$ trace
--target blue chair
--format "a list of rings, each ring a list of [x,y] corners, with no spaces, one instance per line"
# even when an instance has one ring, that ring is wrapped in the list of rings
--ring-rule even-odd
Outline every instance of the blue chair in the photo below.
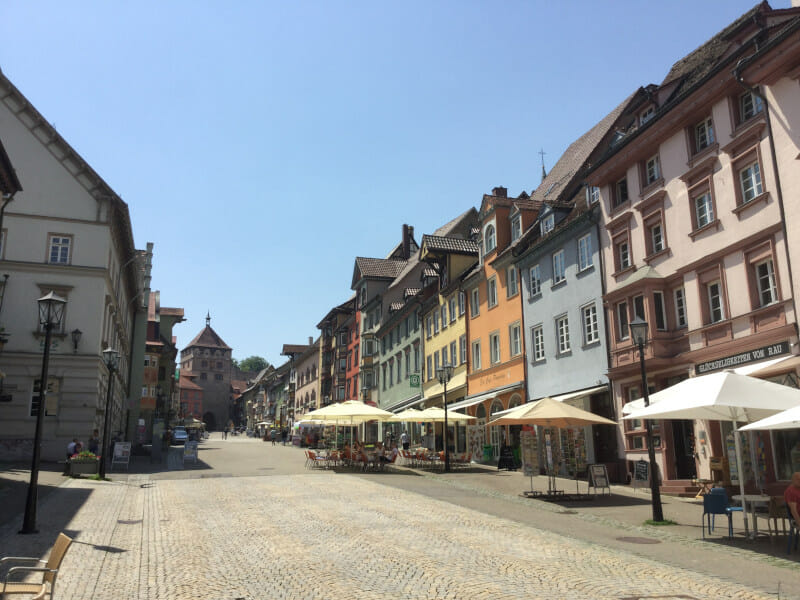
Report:
[[[703,536],[704,538],[705,524],[708,521],[709,532],[713,532],[715,521],[715,515],[720,514],[726,514],[728,521],[729,537],[733,537],[732,512],[743,512],[743,507],[731,506],[728,498],[727,491],[723,488],[716,487],[711,489],[709,493],[703,496],[704,501],[703,526]]]
[[[787,503],[785,506],[789,523],[789,527],[787,549],[787,554],[791,553],[792,543],[794,540],[794,549],[796,550],[798,546],[798,542],[800,539],[800,531],[791,512],[790,508]]]

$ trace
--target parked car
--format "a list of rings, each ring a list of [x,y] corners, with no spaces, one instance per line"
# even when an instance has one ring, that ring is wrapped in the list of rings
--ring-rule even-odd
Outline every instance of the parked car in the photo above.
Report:
[[[187,441],[188,437],[187,431],[183,426],[178,426],[173,429],[172,434],[172,444],[183,444]]]

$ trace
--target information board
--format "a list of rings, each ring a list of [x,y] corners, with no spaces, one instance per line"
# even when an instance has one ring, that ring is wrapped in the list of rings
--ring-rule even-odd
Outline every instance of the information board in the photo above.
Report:
[[[594,464],[588,466],[589,476],[589,481],[588,479],[589,488],[595,488],[595,492],[599,489],[607,490],[610,495],[610,488],[606,466],[605,464]]]
[[[198,441],[187,441],[184,445],[183,460],[184,464],[188,459],[196,463],[198,456]]]
[[[115,442],[113,449],[113,454],[111,468],[112,472],[114,465],[124,465],[125,469],[128,470],[131,451],[131,442]]]
[[[649,462],[642,460],[634,462],[634,479],[633,477],[634,488],[648,484],[649,484]]]

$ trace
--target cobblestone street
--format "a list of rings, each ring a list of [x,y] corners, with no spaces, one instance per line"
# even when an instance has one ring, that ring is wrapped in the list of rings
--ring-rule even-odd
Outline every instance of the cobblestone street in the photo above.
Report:
[[[213,470],[123,475],[110,484],[78,479],[67,480],[39,510],[39,536],[19,536],[7,526],[0,539],[0,547],[25,555],[51,533],[64,530],[76,539],[65,560],[58,584],[58,599],[149,599],[368,598],[493,598],[786,598],[797,597],[798,589],[761,590],[687,569],[528,526],[512,520],[383,484],[379,477],[422,479],[411,475],[379,475],[374,478],[332,472],[303,470],[300,450],[250,443],[218,444],[213,450],[216,461],[236,445],[258,459],[275,458],[274,476],[234,476]],[[797,579],[796,572],[787,571],[787,578]]]

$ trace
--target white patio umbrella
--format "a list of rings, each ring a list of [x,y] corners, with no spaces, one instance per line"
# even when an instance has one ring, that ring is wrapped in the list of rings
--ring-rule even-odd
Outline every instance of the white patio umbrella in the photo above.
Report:
[[[489,422],[486,426],[515,425],[537,425],[548,428],[561,428],[580,427],[598,424],[616,425],[616,423],[606,418],[562,402],[547,397],[535,402],[524,404]],[[548,492],[552,493],[555,489],[555,473],[548,463]],[[577,469],[576,467],[575,478],[577,490],[578,482]]]
[[[382,421],[392,417],[393,413],[378,408],[359,401],[350,400],[339,403],[332,404],[310,412],[304,415],[305,419],[321,420],[337,424],[349,424],[351,426],[375,420]]]
[[[412,408],[407,409],[395,414],[391,417],[387,419],[387,421],[396,422],[412,422],[421,421],[418,417],[422,411]]]
[[[800,405],[800,390],[779,384],[727,371],[722,371],[685,380],[650,396],[650,406],[631,411],[624,419],[676,419],[732,421],[736,429],[739,422],[750,423]],[[744,483],[739,436],[734,436],[740,492],[744,497]],[[745,531],[748,531],[747,513],[743,512]]]
[[[419,412],[414,420],[428,422],[444,422],[445,418],[445,410],[440,407],[431,407]],[[470,422],[475,420],[477,418],[463,413],[447,410],[447,418],[448,422]]]
[[[739,428],[740,431],[763,430],[773,430],[796,429],[800,429],[800,405],[796,407],[786,410]]]

